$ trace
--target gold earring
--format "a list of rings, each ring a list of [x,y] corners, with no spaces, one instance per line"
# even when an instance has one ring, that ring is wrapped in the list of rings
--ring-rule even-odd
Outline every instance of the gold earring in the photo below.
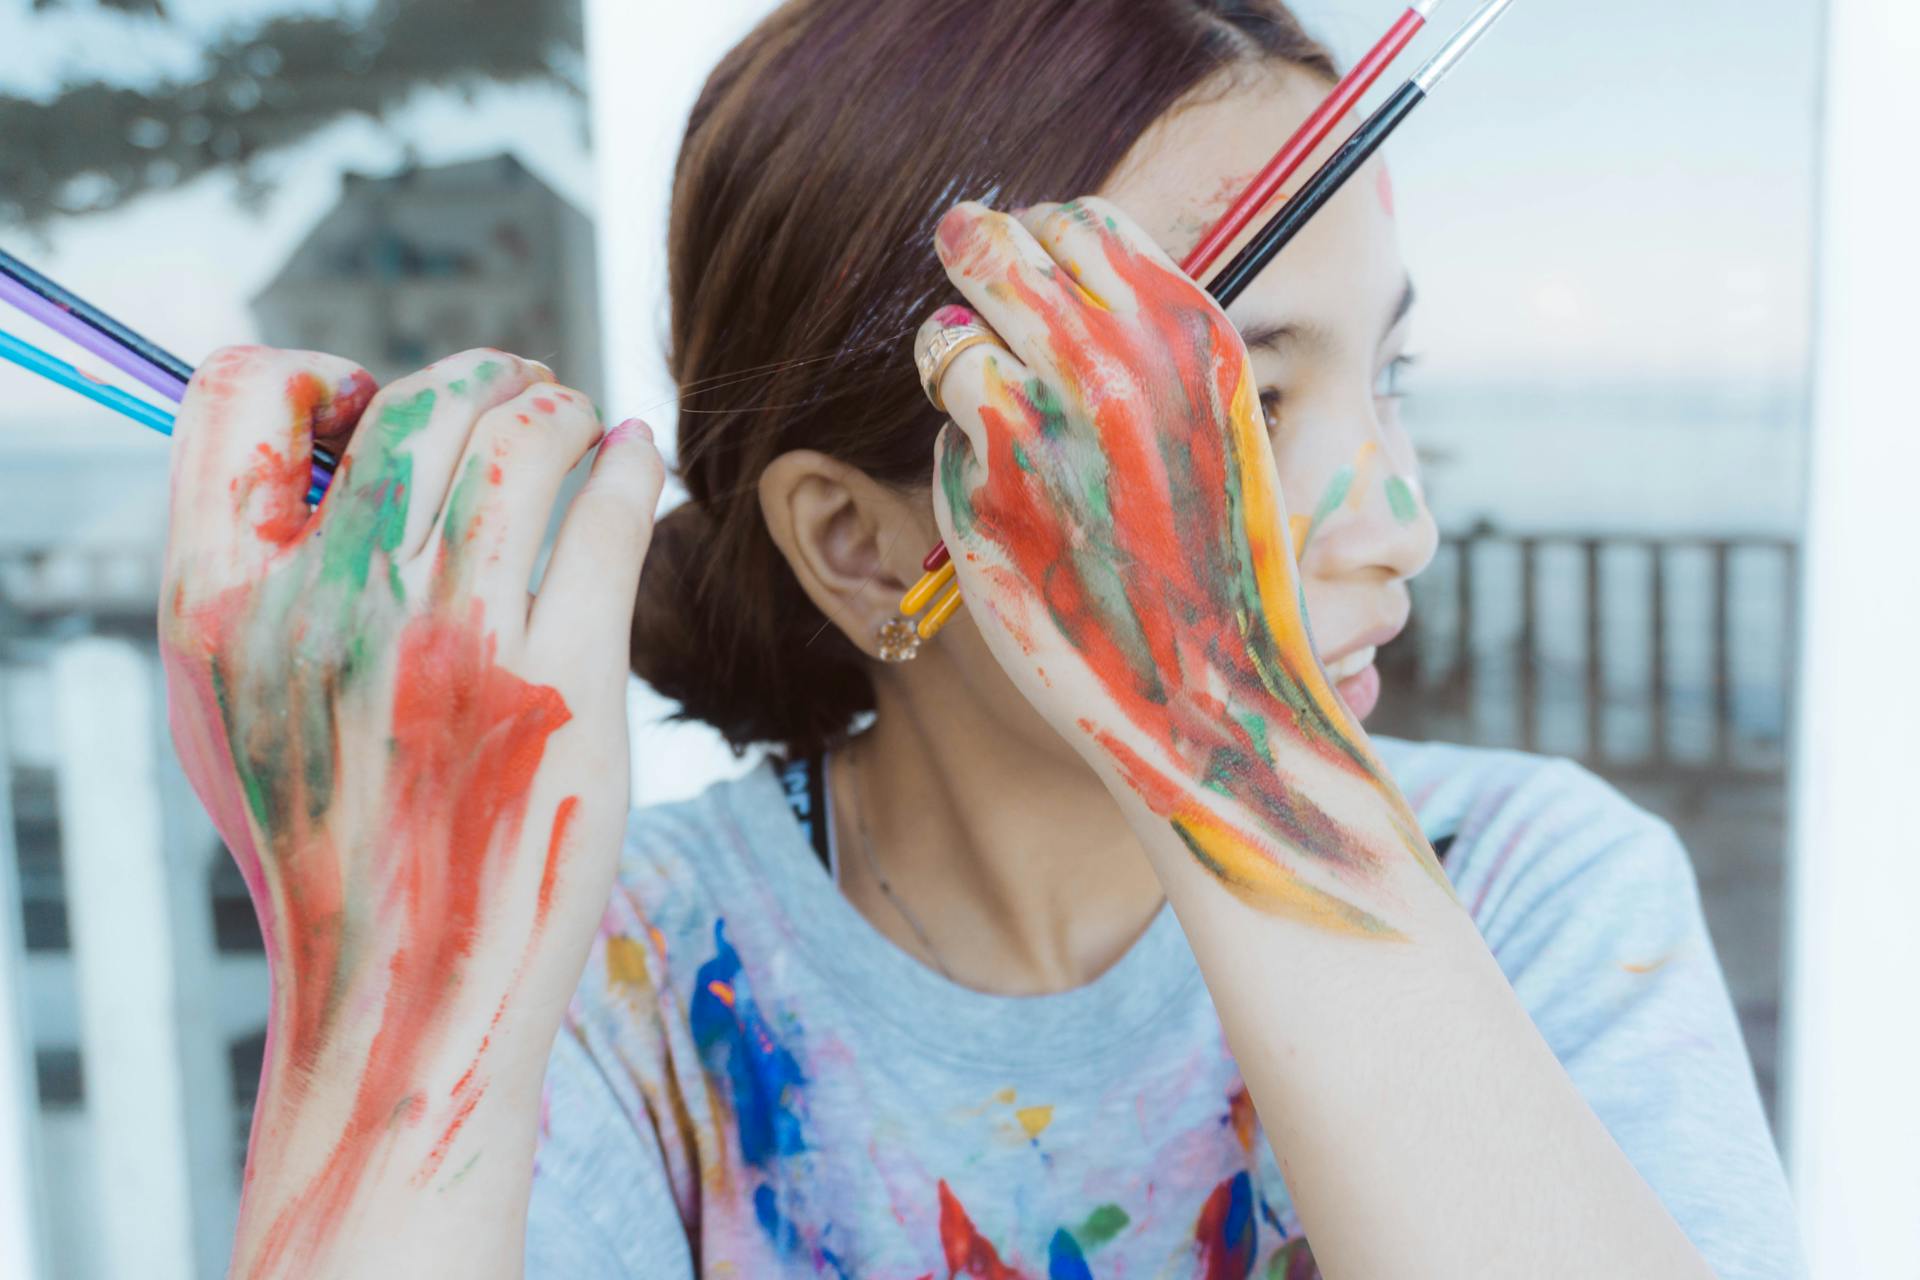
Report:
[[[921,636],[912,619],[900,616],[894,616],[881,623],[876,634],[877,653],[882,661],[895,664],[904,663],[916,657],[921,644]]]

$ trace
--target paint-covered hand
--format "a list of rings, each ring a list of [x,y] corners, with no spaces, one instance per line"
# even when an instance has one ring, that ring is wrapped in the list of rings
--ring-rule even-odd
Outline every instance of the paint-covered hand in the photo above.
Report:
[[[376,392],[367,373],[336,357],[238,347],[213,355],[194,377],[179,417],[160,629],[173,735],[186,770],[246,878],[262,928],[273,981],[268,1050],[252,1143],[235,1274],[321,1274],[344,1224],[357,1215],[403,1211],[392,1189],[404,1184],[440,1191],[454,1179],[524,1187],[525,1170],[498,1145],[492,1170],[467,1170],[483,1145],[510,1129],[531,1153],[531,1120],[546,1054],[610,887],[626,808],[625,670],[629,622],[663,472],[649,433],[637,421],[605,435],[592,404],[538,364],[484,350],[451,358]],[[566,513],[537,597],[527,591],[563,479],[599,443],[591,474]],[[312,445],[347,442],[336,476],[317,511],[306,504]],[[370,1208],[366,1184],[378,1181],[383,1209]]]
[[[939,389],[955,425],[940,435],[935,505],[971,615],[1002,665],[1044,716],[1096,766],[1129,804],[1138,802],[1238,896],[1266,910],[1345,930],[1393,932],[1381,905],[1386,864],[1432,863],[1428,848],[1316,658],[1307,629],[1281,492],[1247,351],[1228,317],[1148,237],[1110,204],[1093,198],[1004,216],[974,203],[957,206],[940,225],[937,249],[955,286],[1006,345],[977,346],[955,358]]]

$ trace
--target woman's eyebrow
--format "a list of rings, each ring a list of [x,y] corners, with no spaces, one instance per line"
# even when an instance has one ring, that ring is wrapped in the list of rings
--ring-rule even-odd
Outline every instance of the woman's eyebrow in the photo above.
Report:
[[[1324,347],[1330,344],[1330,335],[1324,327],[1312,322],[1298,321],[1282,323],[1265,322],[1251,324],[1242,329],[1242,341],[1249,351],[1263,350],[1276,352],[1295,344]]]
[[[1241,331],[1243,342],[1249,351],[1279,352],[1289,346],[1303,345],[1325,349],[1333,344],[1332,334],[1326,327],[1311,321],[1262,321],[1247,324]],[[1416,302],[1416,292],[1410,279],[1404,279],[1401,290],[1381,332],[1379,341],[1384,342],[1385,338],[1409,314]]]

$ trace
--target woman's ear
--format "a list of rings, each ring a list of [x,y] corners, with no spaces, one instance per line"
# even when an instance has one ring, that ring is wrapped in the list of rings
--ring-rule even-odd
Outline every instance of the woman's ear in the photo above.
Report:
[[[920,573],[919,555],[939,536],[928,509],[854,468],[811,449],[780,454],[762,473],[757,490],[770,535],[814,605],[860,649],[873,657],[880,625],[897,613],[900,598]]]

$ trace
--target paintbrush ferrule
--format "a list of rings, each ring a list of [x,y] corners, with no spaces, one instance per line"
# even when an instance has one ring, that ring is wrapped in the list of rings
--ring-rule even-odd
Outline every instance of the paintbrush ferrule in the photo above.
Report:
[[[1428,93],[1446,77],[1512,4],[1514,0],[1488,0],[1473,16],[1412,78],[1412,82]]]

